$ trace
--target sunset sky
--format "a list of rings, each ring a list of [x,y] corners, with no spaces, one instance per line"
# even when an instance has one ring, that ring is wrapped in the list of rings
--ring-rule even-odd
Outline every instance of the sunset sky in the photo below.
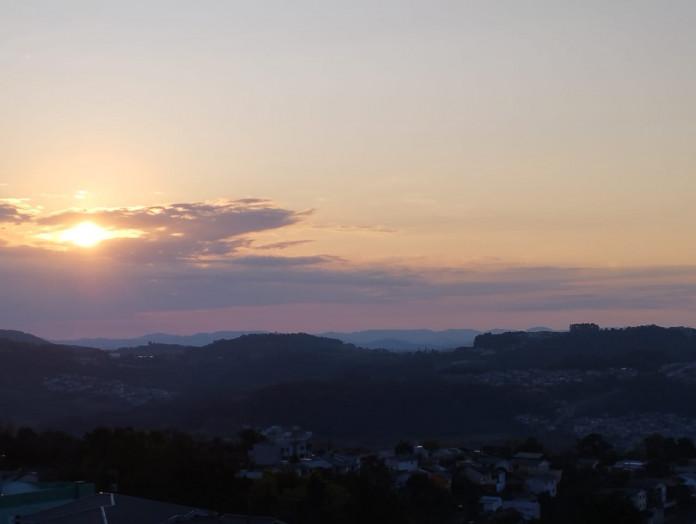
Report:
[[[604,325],[638,324],[695,325],[696,289],[696,3],[692,1],[253,1],[62,1],[0,0],[0,328],[22,329],[51,338],[136,335],[157,330],[179,333],[225,329],[308,331],[430,327],[513,328],[594,320]]]

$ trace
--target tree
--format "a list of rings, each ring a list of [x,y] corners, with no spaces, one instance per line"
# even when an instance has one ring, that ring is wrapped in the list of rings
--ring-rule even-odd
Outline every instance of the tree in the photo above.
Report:
[[[599,459],[601,461],[607,461],[614,457],[615,453],[612,445],[604,439],[602,435],[595,433],[587,435],[578,441],[576,447],[577,453],[582,457],[586,457]]]
[[[252,428],[244,428],[238,433],[238,437],[240,441],[243,450],[248,451],[252,449],[255,444],[262,442],[266,440],[265,436],[256,430]]]
[[[403,456],[404,455],[409,455],[414,453],[414,447],[412,443],[407,441],[401,441],[396,444],[394,450],[395,454]]]

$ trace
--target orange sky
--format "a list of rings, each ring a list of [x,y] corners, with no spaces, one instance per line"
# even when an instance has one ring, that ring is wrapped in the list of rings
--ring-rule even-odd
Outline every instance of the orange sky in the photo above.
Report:
[[[696,218],[693,138],[696,134],[696,42],[691,35],[696,8],[692,2],[438,2],[263,3],[249,2],[37,2],[29,0],[0,6],[0,276],[5,285],[0,322],[52,336],[137,334],[143,331],[248,328],[312,330],[371,327],[521,327],[538,323],[560,327],[570,321],[691,323],[696,272],[696,243],[689,241]]]

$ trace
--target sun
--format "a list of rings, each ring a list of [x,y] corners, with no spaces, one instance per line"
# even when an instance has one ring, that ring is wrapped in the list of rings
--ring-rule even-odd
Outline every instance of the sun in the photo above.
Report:
[[[109,231],[98,225],[92,222],[87,221],[78,224],[60,233],[59,240],[62,242],[68,242],[80,247],[87,248],[96,246],[104,240],[112,237]]]

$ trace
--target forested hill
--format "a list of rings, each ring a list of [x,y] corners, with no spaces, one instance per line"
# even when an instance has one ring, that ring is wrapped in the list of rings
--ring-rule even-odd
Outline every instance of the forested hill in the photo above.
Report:
[[[46,340],[42,339],[31,334],[16,330],[6,330],[0,329],[0,340],[33,344],[49,344]]]
[[[0,339],[0,424],[24,425],[81,431],[100,424],[176,428],[223,436],[245,425],[300,424],[332,438],[398,438],[406,436],[450,436],[527,433],[537,430],[563,432],[574,431],[576,421],[626,426],[625,416],[638,417],[638,431],[648,423],[663,424],[654,413],[664,414],[687,433],[696,409],[680,400],[696,395],[696,330],[650,326],[604,330],[592,326],[579,326],[567,333],[513,333],[480,335],[473,348],[405,353],[365,349],[333,339],[303,334],[256,334],[216,342],[203,347],[152,344],[108,352],[102,350]]]
[[[560,367],[601,368],[615,366],[646,368],[677,362],[688,362],[696,359],[696,329],[677,327],[666,328],[652,325],[622,328],[603,329],[591,324],[572,325],[569,332],[511,332],[499,334],[483,334],[476,337],[473,347],[479,350],[496,352],[497,357],[490,360],[506,366],[523,367],[533,366],[544,367]]]

